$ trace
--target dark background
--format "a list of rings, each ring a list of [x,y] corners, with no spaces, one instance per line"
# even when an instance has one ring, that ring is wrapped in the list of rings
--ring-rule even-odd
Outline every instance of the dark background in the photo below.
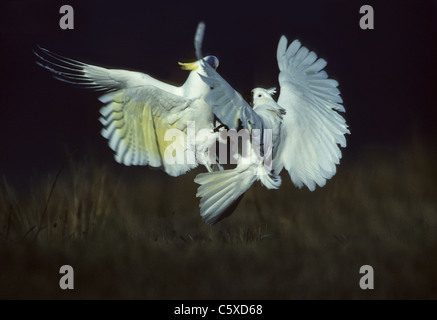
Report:
[[[1,25],[2,98],[0,135],[2,139],[1,172],[15,185],[26,184],[30,177],[58,168],[69,151],[80,148],[75,157],[97,156],[102,161],[118,167],[112,160],[112,152],[100,134],[98,93],[75,88],[53,79],[49,73],[36,65],[32,50],[38,44],[52,51],[74,59],[103,66],[141,71],[173,84],[182,84],[187,74],[177,66],[177,61],[194,61],[193,37],[198,21],[206,21],[204,54],[214,54],[219,58],[223,75],[231,85],[243,94],[258,86],[268,87],[277,85],[276,45],[281,35],[285,34],[290,41],[297,38],[306,46],[328,61],[327,71],[330,77],[339,81],[346,112],[345,116],[351,130],[345,155],[346,159],[369,147],[391,148],[401,146],[414,138],[434,143],[436,131],[435,120],[436,59],[437,47],[436,1],[356,1],[344,0],[318,1],[203,1],[199,2],[177,1],[68,1],[74,9],[75,30],[61,30],[59,25],[61,1],[3,1]],[[373,5],[375,15],[375,30],[360,30],[360,7],[365,4]]]
[[[68,1],[75,11],[75,30],[59,29],[59,9],[66,1],[3,1],[0,5],[1,80],[0,237],[0,298],[139,299],[437,299],[437,167],[435,112],[436,32],[436,1],[327,1],[205,1],[199,2],[131,1]],[[294,187],[286,172],[282,174],[283,184],[279,190],[268,190],[257,182],[247,191],[233,215],[212,227],[201,222],[194,178],[204,167],[176,178],[146,167],[125,167],[113,161],[113,154],[100,134],[98,93],[82,90],[53,79],[49,72],[37,66],[32,51],[38,44],[67,57],[104,66],[142,71],[164,81],[182,85],[187,75],[176,63],[194,61],[193,37],[199,19],[206,22],[204,52],[219,57],[224,78],[244,95],[257,86],[271,87],[277,84],[276,46],[281,35],[285,34],[290,41],[297,38],[306,46],[328,61],[327,73],[339,82],[351,131],[338,173],[325,186],[312,192]],[[75,289],[67,292],[59,289],[59,267],[66,263],[75,269]],[[365,4],[373,5],[375,15],[375,30],[361,30],[359,8]],[[371,265],[375,271],[375,290],[362,290],[359,285],[361,265]],[[59,170],[67,154],[79,148],[63,170]]]

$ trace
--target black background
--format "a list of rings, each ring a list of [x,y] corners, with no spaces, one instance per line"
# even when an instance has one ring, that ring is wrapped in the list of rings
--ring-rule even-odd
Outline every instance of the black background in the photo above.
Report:
[[[2,3],[1,34],[2,92],[0,133],[1,139],[1,173],[15,184],[26,183],[30,176],[51,171],[59,166],[68,151],[79,148],[78,158],[96,154],[102,161],[112,163],[112,152],[100,134],[98,94],[72,87],[53,79],[49,73],[36,65],[32,51],[38,44],[52,51],[74,59],[103,66],[141,71],[159,79],[174,84],[182,84],[188,74],[177,66],[178,61],[194,61],[193,37],[198,21],[203,20],[206,24],[204,54],[215,54],[220,60],[222,75],[234,88],[244,94],[257,86],[269,87],[277,85],[276,49],[279,38],[283,33],[291,41],[296,38],[309,48],[328,61],[327,71],[330,77],[339,81],[346,112],[345,116],[351,130],[345,155],[362,154],[369,146],[386,148],[401,147],[413,138],[424,140],[433,145],[435,139],[437,47],[436,1],[378,1],[322,0],[300,1],[138,1],[68,1],[74,9],[74,30],[61,30],[59,26],[59,9],[64,1],[7,1]],[[372,5],[375,13],[375,30],[363,30],[359,28],[360,7],[366,4]]]

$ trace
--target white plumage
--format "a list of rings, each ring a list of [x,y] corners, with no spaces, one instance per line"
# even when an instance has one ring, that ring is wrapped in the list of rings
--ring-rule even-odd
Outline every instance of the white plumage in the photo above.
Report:
[[[277,55],[279,70],[279,81],[281,90],[278,102],[286,111],[283,121],[280,142],[278,146],[278,155],[275,160],[275,168],[278,172],[284,167],[289,173],[294,184],[299,187],[305,185],[313,192],[316,184],[321,187],[336,173],[336,167],[341,157],[341,152],[337,144],[346,147],[345,133],[350,133],[343,117],[335,111],[345,111],[338,87],[338,82],[332,79],[328,79],[327,73],[322,70],[327,64],[324,59],[318,59],[316,54],[301,46],[300,42],[296,39],[287,49],[287,39],[283,36],[278,44]]]
[[[170,176],[178,176],[203,163],[209,172],[196,175],[195,181],[199,186],[197,196],[201,197],[200,204],[201,216],[207,224],[214,224],[231,213],[244,194],[257,179],[268,189],[278,189],[281,184],[280,173],[284,167],[288,172],[293,183],[298,187],[307,186],[312,192],[318,184],[321,188],[335,173],[341,157],[340,147],[346,147],[345,134],[349,133],[345,120],[337,111],[344,112],[337,81],[330,79],[324,69],[327,63],[295,40],[288,46],[285,36],[281,37],[277,50],[279,73],[280,94],[277,103],[272,97],[276,89],[254,88],[253,93],[253,108],[215,71],[219,60],[213,56],[202,57],[202,43],[205,25],[200,22],[194,40],[195,51],[198,61],[180,65],[190,72],[185,83],[179,87],[168,84],[143,73],[124,70],[109,69],[87,64],[60,56],[42,48],[35,53],[39,59],[38,64],[53,73],[55,78],[78,86],[106,92],[98,99],[105,104],[101,109],[102,134],[108,141],[108,145],[115,153],[115,161],[125,165],[147,165],[161,168]],[[221,131],[216,130],[217,124],[233,130],[246,130],[251,138],[229,157],[238,159],[235,168],[223,170],[222,163],[207,162],[211,159],[204,147],[227,142],[221,136]],[[169,145],[184,152],[184,161],[175,163],[168,160]],[[188,125],[194,122],[195,140],[189,139]],[[167,135],[172,130],[177,130],[181,135],[168,139]],[[201,132],[210,134],[206,142]]]
[[[100,121],[103,125],[102,136],[108,139],[109,146],[115,153],[115,161],[125,165],[148,165],[161,168],[171,176],[178,176],[199,165],[194,156],[196,149],[196,141],[191,142],[187,137],[187,123],[194,120],[196,133],[204,128],[213,131],[214,125],[214,116],[210,107],[204,100],[210,89],[201,79],[200,75],[206,75],[200,61],[204,61],[210,67],[214,69],[218,66],[218,58],[209,56],[192,63],[180,63],[184,69],[191,70],[185,83],[179,87],[170,85],[143,73],[124,70],[109,69],[87,64],[57,55],[43,48],[39,48],[39,52],[34,52],[39,59],[38,64],[52,72],[57,79],[86,88],[108,92],[98,99],[106,105],[100,109],[101,116]],[[170,145],[179,145],[181,150],[185,150],[185,159],[176,163],[170,163],[164,159],[167,148]],[[177,129],[182,135],[166,139],[166,133],[170,129]],[[206,164],[207,169],[211,170],[210,165]]]
[[[277,48],[277,58],[279,69],[280,94],[277,103],[271,97],[273,91],[257,88],[253,90],[253,108],[252,110],[236,91],[219,75],[212,68],[204,67],[208,77],[201,77],[208,85],[214,88],[206,97],[206,101],[213,107],[213,111],[220,120],[229,127],[234,127],[238,118],[243,127],[250,131],[254,128],[272,130],[270,144],[264,144],[264,158],[255,156],[249,164],[240,160],[236,168],[219,172],[199,174],[194,181],[200,185],[197,195],[202,198],[200,204],[201,214],[206,223],[213,224],[229,214],[228,207],[245,193],[256,180],[260,180],[268,189],[276,189],[281,185],[280,173],[284,167],[288,171],[292,181],[299,188],[306,185],[312,192],[318,184],[321,188],[334,175],[341,156],[340,146],[346,147],[345,134],[350,133],[344,119],[337,111],[345,112],[338,88],[338,82],[329,78],[323,69],[327,64],[324,59],[318,59],[315,53],[302,46],[298,40],[293,41],[287,48],[287,39],[282,35]],[[267,155],[273,155],[273,162],[268,171],[264,160]],[[250,126],[246,125],[248,119],[253,120]]]

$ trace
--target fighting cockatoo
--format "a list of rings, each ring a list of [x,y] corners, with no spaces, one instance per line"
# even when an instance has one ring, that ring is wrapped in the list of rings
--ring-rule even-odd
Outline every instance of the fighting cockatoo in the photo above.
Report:
[[[195,37],[195,48],[198,61],[191,63],[179,63],[183,69],[191,71],[184,84],[178,87],[163,82],[143,73],[124,70],[110,69],[84,63],[57,55],[43,48],[34,52],[39,59],[38,64],[53,73],[56,79],[82,87],[107,92],[98,99],[106,105],[100,109],[100,121],[104,127],[101,132],[108,141],[109,146],[115,153],[115,161],[125,165],[146,165],[161,168],[170,176],[178,176],[202,163],[211,171],[214,165],[203,151],[207,151],[205,147],[205,136],[215,140],[214,130],[215,126],[214,115],[210,106],[203,100],[210,90],[199,75],[207,76],[202,66],[206,65],[214,70],[218,67],[220,61],[214,56],[202,57],[201,48],[205,25],[200,22]],[[177,150],[181,151],[178,159],[174,158]],[[210,134],[198,134],[203,130]],[[201,141],[196,141],[198,136]]]
[[[181,64],[183,69],[191,71],[183,86],[177,87],[155,79],[145,73],[99,67],[60,56],[42,48],[35,53],[40,60],[38,64],[52,72],[57,79],[82,87],[106,92],[98,99],[106,105],[101,110],[102,135],[108,139],[109,146],[115,153],[115,161],[127,165],[148,165],[161,168],[172,177],[180,175],[202,163],[210,172],[199,174],[194,181],[200,184],[197,195],[202,197],[200,204],[201,215],[206,223],[213,224],[229,214],[231,208],[257,179],[269,189],[278,188],[281,183],[280,173],[283,167],[288,171],[294,184],[299,187],[305,185],[313,191],[316,184],[322,186],[334,175],[341,156],[339,145],[346,147],[345,133],[350,133],[344,119],[336,111],[344,111],[337,81],[328,78],[325,71],[326,61],[304,47],[296,39],[287,49],[287,39],[283,36],[278,44],[277,58],[280,71],[279,82],[281,87],[279,99],[276,103],[272,97],[274,90],[257,88],[253,90],[253,108],[215,71],[219,63],[215,56],[202,57],[201,48],[205,25],[200,22],[195,37],[196,62]],[[225,126],[229,129],[247,131],[251,136],[241,148],[229,156],[237,158],[237,166],[230,170],[224,170],[214,151],[217,139],[222,146],[227,140],[220,137],[223,130],[217,130],[217,126]],[[182,157],[175,160],[173,156],[176,150],[182,150]]]
[[[318,184],[321,188],[336,172],[336,165],[340,162],[341,154],[339,146],[346,147],[345,134],[350,133],[344,119],[337,111],[345,112],[338,88],[338,82],[329,78],[323,69],[328,63],[323,59],[318,59],[315,53],[302,46],[298,40],[293,41],[287,48],[287,37],[282,36],[277,47],[277,59],[279,70],[280,95],[277,102],[271,97],[275,90],[253,89],[253,110],[247,103],[216,71],[203,63],[207,75],[201,78],[212,88],[205,99],[218,119],[226,126],[234,129],[240,122],[247,130],[252,131],[256,128],[264,131],[263,139],[251,139],[242,148],[242,155],[234,169],[199,174],[194,181],[199,184],[197,196],[201,198],[200,205],[201,215],[206,223],[213,224],[232,213],[232,207],[256,180],[260,180],[263,185],[270,189],[276,189],[281,185],[280,172],[284,168],[288,171],[292,181],[299,188],[306,185],[312,192]],[[246,117],[258,120],[254,123],[244,123],[241,119],[241,114],[257,114]],[[263,154],[254,146],[254,140],[263,146]],[[264,134],[269,129],[271,134]],[[270,156],[266,164],[266,156]]]

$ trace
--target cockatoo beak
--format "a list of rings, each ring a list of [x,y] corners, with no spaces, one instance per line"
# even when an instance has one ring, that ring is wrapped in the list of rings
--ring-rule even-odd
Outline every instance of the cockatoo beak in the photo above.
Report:
[[[184,70],[188,70],[192,71],[197,69],[199,66],[198,61],[190,63],[186,63],[178,62],[178,63],[181,67]]]

